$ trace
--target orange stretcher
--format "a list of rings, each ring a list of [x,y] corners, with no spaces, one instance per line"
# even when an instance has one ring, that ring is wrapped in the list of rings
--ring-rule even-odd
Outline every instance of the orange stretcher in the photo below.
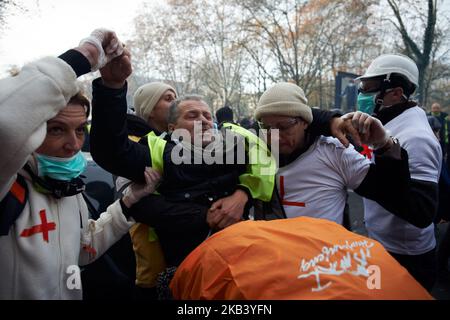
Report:
[[[349,231],[342,226],[328,220],[305,217],[267,221],[249,221],[241,222],[215,234],[198,246],[180,265],[170,285],[174,299],[218,299],[223,300],[234,299],[267,300],[285,299],[432,299],[428,292],[376,241]]]

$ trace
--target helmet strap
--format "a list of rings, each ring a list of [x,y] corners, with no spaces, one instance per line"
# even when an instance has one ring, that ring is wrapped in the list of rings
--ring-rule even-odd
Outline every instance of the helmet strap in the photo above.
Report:
[[[390,78],[391,74],[387,74],[385,78],[383,80],[380,86],[380,91],[379,95],[377,95],[375,102],[375,107],[373,113],[375,115],[379,112],[384,100],[384,97],[389,86],[390,82]]]

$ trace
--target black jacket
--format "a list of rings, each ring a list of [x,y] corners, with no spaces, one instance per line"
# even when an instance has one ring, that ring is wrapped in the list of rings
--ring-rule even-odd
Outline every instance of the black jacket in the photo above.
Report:
[[[165,161],[164,177],[165,181],[161,187],[163,193],[170,197],[170,201],[165,196],[150,196],[136,204],[130,211],[136,220],[153,226],[158,234],[168,265],[178,265],[186,255],[205,239],[209,231],[206,221],[206,213],[210,203],[209,197],[210,193],[225,196],[225,192],[231,192],[230,185],[233,180],[237,185],[237,178],[246,166],[210,166],[203,164],[198,166],[190,165],[179,166],[175,165],[165,166],[171,161]],[[127,87],[120,89],[111,89],[103,86],[100,78],[93,81],[93,111],[91,137],[91,152],[94,159],[100,166],[114,174],[125,177],[133,181],[144,182],[143,172],[145,167],[151,165],[151,161],[149,149],[146,143],[133,143],[128,138],[129,133],[125,114],[127,109],[126,96]],[[311,134],[329,134],[329,121],[333,114],[324,111],[314,110],[314,121],[310,128]],[[182,201],[183,191],[187,191],[190,195]],[[169,156],[170,147],[165,150],[164,158]],[[198,192],[200,186],[209,192]],[[216,177],[224,177],[226,182],[220,181]],[[192,193],[191,187],[197,191]],[[197,201],[190,201],[194,197]]]

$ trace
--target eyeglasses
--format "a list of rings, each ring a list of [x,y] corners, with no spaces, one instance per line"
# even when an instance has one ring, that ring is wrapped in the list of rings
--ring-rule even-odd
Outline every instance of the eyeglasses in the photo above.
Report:
[[[370,88],[365,87],[363,82],[362,81],[359,85],[358,89],[358,93],[364,93],[362,94],[369,93],[373,93],[377,92],[381,90],[381,85],[374,86]]]
[[[380,87],[377,87],[369,89],[358,88],[358,93],[367,94],[380,92],[382,89]],[[393,91],[394,89],[395,88],[384,89],[384,94],[387,94]]]
[[[258,123],[261,129],[270,130],[277,129],[281,131],[285,131],[296,125],[301,119],[302,118],[290,118],[290,119],[283,121],[281,121],[273,125],[269,125],[258,121]]]

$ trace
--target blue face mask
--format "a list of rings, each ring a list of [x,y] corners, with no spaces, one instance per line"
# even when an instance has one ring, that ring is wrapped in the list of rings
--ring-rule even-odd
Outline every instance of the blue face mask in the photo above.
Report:
[[[362,112],[364,112],[368,114],[373,114],[376,104],[375,99],[376,101],[376,97],[379,93],[380,92],[376,92],[372,93],[359,93],[357,99],[358,110]]]
[[[38,174],[41,178],[46,176],[56,180],[65,181],[69,181],[83,173],[87,165],[87,162],[82,152],[80,150],[77,154],[70,158],[65,158],[53,157],[35,153],[38,164]]]

